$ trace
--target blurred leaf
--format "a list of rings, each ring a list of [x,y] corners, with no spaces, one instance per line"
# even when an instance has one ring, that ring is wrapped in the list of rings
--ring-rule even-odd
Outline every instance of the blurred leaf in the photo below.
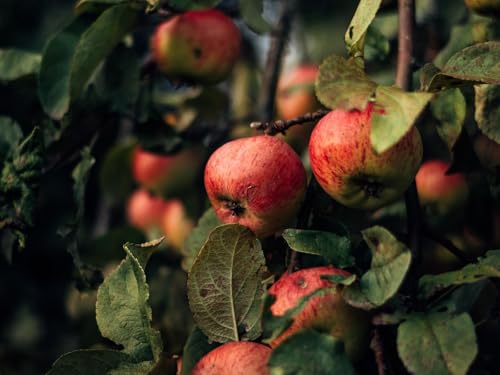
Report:
[[[25,77],[25,76],[34,75],[38,73],[40,66],[41,58],[41,54],[15,49],[0,49],[0,81],[10,81]]]
[[[371,142],[372,146],[377,153],[382,153],[399,142],[408,132],[414,124],[420,114],[433,96],[433,94],[421,92],[406,92],[396,87],[378,86],[376,92],[376,105],[373,115],[371,125]],[[376,106],[379,106],[382,110],[378,111]]]
[[[209,342],[208,338],[205,335],[198,327],[194,327],[194,328],[185,345],[182,356],[182,369],[180,375],[189,375],[196,364],[203,356],[220,345],[219,343],[213,342]]]
[[[222,1],[220,0],[169,0],[168,2],[169,6],[179,10],[185,11],[190,10],[197,10],[201,9],[212,8]]]
[[[500,118],[500,86],[496,85],[474,85],[475,93],[475,119],[480,130],[489,138],[498,143],[500,142],[500,128],[499,124]]]
[[[466,104],[465,99],[460,89],[456,88],[443,91],[436,95],[435,99],[431,103],[431,110],[434,116],[439,122],[437,127],[437,131],[442,140],[445,142],[450,150],[452,149],[459,137],[465,120],[466,112]]]
[[[419,281],[419,293],[422,298],[428,298],[440,290],[445,289],[451,286],[478,282],[481,280],[489,277],[500,278],[500,250],[491,250],[486,253],[485,257],[480,258],[477,263],[470,264],[461,269],[461,270],[434,275],[424,275]]]
[[[122,352],[111,350],[78,350],[64,354],[59,358],[58,358],[46,375],[63,375],[72,374],[76,375],[80,374],[91,375],[107,375],[109,371],[116,368],[121,364],[130,361],[130,356]]]
[[[315,82],[316,94],[321,103],[327,107],[333,109],[340,108],[346,110],[358,109],[363,110],[373,96],[377,86],[374,82],[370,80],[356,60],[352,58],[347,60],[340,56],[332,55],[324,60],[320,66],[320,72]]]
[[[304,375],[308,374],[323,375],[338,374],[347,375],[356,374],[354,368],[345,354],[344,345],[342,341],[328,334],[323,334],[310,329],[306,329],[299,332],[290,337],[273,350],[268,365],[271,375]]]
[[[366,34],[365,43],[365,50],[364,55],[366,61],[383,61],[389,55],[390,51],[390,44],[388,39],[375,27],[372,24],[368,29]]]
[[[447,172],[450,173],[458,173],[456,172],[468,173],[479,170],[481,169],[481,165],[479,160],[477,156],[470,138],[467,133],[465,127],[461,132],[452,149],[452,157],[451,164]]]
[[[77,209],[75,217],[75,222],[80,223],[83,218],[85,205],[84,206],[85,198],[85,190],[88,180],[90,176],[90,172],[95,162],[95,158],[92,156],[90,147],[86,147],[81,151],[82,159],[80,162],[74,169],[72,173],[72,177],[74,182],[74,199],[77,206]]]
[[[128,243],[123,246],[127,256],[121,263],[104,281],[97,291],[96,318],[99,329],[103,336],[124,347],[124,352],[130,355],[134,363],[145,362],[151,369],[159,359],[162,348],[160,333],[151,327],[151,309],[148,304],[149,292],[144,269],[150,256],[161,240],[157,240],[138,245]]]
[[[298,252],[323,256],[329,263],[339,268],[346,268],[355,264],[355,260],[351,253],[351,243],[349,238],[337,235],[333,233],[311,230],[287,229],[281,234],[286,241],[290,248]]]
[[[345,40],[346,46],[350,55],[353,56],[363,55],[366,33],[376,14],[383,0],[360,0],[358,6],[345,34]]]
[[[70,103],[81,95],[93,73],[100,63],[135,25],[139,13],[126,5],[118,5],[105,10],[89,27],[87,22],[81,18],[76,20],[68,27],[56,35],[47,45],[43,55],[39,78],[39,94],[44,109],[52,118],[61,119],[68,110]]]
[[[100,13],[105,10],[105,9],[116,5],[125,4],[138,10],[146,9],[146,11],[151,11],[157,8],[159,4],[159,0],[79,0],[75,6],[75,10],[76,14],[90,13],[95,12]]]
[[[465,375],[477,354],[478,350],[473,322],[468,314],[453,315],[448,313],[414,313],[403,323],[398,328],[397,342],[398,352],[400,357],[408,370],[414,374],[441,375]]]
[[[202,215],[198,222],[197,226],[193,229],[185,243],[183,251],[184,258],[182,262],[182,268],[188,273],[196,257],[207,240],[210,233],[214,228],[222,224],[216,215],[214,209],[210,208]]]
[[[9,117],[0,116],[0,160],[3,160],[17,145],[21,141],[23,134],[20,125],[16,121]]]
[[[263,0],[239,0],[240,13],[243,20],[248,27],[255,32],[261,34],[269,32],[272,30],[272,26],[264,19],[262,15],[263,11]]]
[[[260,316],[261,300],[264,293],[263,280],[263,275],[266,269],[264,257],[260,243],[252,232],[246,227],[236,224],[225,224],[214,229],[193,263],[188,278],[188,295],[190,307],[196,324],[207,336],[212,341],[221,342],[238,341],[242,339],[252,340],[260,336]],[[212,313],[217,310],[217,314]]]

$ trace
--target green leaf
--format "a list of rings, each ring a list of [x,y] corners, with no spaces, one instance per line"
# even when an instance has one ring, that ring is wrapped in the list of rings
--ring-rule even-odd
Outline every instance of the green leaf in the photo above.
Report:
[[[16,121],[9,117],[0,116],[0,160],[3,160],[9,153],[13,152],[13,150],[18,144],[21,140],[23,135],[20,125]]]
[[[465,120],[466,112],[466,101],[460,89],[456,88],[440,92],[431,103],[431,110],[434,116],[439,122],[437,127],[437,131],[442,140],[447,144],[449,150],[452,150],[460,135]]]
[[[182,11],[193,10],[205,9],[214,7],[222,1],[220,0],[169,0],[169,5],[174,8]]]
[[[261,34],[266,33],[271,31],[272,29],[271,25],[264,19],[262,15],[263,11],[263,0],[239,0],[240,13],[243,20],[248,27],[255,32]]]
[[[195,260],[188,275],[188,295],[190,307],[196,324],[207,336],[212,341],[221,342],[238,341],[242,339],[252,340],[260,336],[260,308],[264,292],[263,281],[263,275],[266,270],[264,257],[260,243],[252,232],[246,227],[236,224],[226,224],[214,229]]]
[[[499,124],[500,118],[500,86],[496,85],[474,85],[475,93],[475,119],[480,130],[489,138],[500,144],[500,128]]]
[[[122,4],[126,4],[138,10],[146,9],[146,11],[151,11],[155,9],[159,4],[159,0],[80,0],[75,6],[75,10],[76,14],[91,13],[95,12],[100,13],[109,7]]]
[[[290,248],[298,252],[322,256],[331,264],[339,268],[346,268],[355,264],[355,260],[351,253],[351,243],[349,238],[337,235],[333,233],[311,230],[287,229],[281,234],[286,241]]]
[[[72,178],[74,182],[73,191],[74,189],[74,199],[77,206],[77,211],[75,221],[79,224],[83,218],[84,212],[85,190],[88,180],[90,176],[90,172],[95,162],[95,158],[92,156],[90,147],[85,147],[81,153],[82,158],[79,164],[76,166],[72,172]]]
[[[375,26],[371,25],[370,26],[367,31],[365,39],[365,51],[364,53],[366,61],[383,61],[389,55],[390,51],[390,44],[388,38],[381,33]]]
[[[485,257],[479,259],[477,263],[470,264],[461,269],[461,270],[434,275],[424,275],[419,281],[419,294],[421,298],[428,298],[440,290],[445,289],[451,286],[478,282],[479,281],[489,277],[500,278],[500,250],[491,250],[486,253]]]
[[[189,375],[196,364],[203,356],[220,345],[219,343],[211,342],[210,343],[208,339],[205,335],[198,327],[194,327],[194,328],[185,344],[182,356],[182,370],[180,375]]]
[[[111,350],[100,350],[78,350],[64,354],[64,355],[58,358],[46,375],[65,375],[69,374],[78,375],[107,375],[110,370],[117,368],[120,364],[129,362],[131,360],[130,356],[122,352]]]
[[[473,321],[467,313],[456,315],[434,312],[429,314],[419,313],[413,314],[403,323],[398,327],[397,346],[399,355],[407,369],[414,374],[439,375],[465,375],[477,354],[478,351]]]
[[[68,27],[56,35],[47,45],[43,54],[39,77],[39,94],[44,109],[52,118],[61,119],[68,110],[71,102],[78,98],[82,93],[92,75],[100,63],[134,26],[138,18],[139,13],[126,5],[117,5],[106,10],[89,26],[87,21],[82,18],[76,20]]]
[[[150,256],[161,240],[156,240],[149,243],[137,245],[128,243],[123,246],[127,256],[118,267],[107,277],[97,291],[96,318],[99,329],[103,336],[124,347],[123,351],[131,356],[134,363],[145,362],[150,362],[151,366],[158,361],[162,349],[162,345],[160,333],[151,327],[152,312],[148,303],[149,293],[144,268]]]
[[[352,58],[347,60],[340,56],[332,55],[324,60],[320,66],[320,70],[315,83],[316,95],[321,103],[325,106],[332,109],[340,108],[346,110],[358,109],[363,110],[374,95],[377,86],[375,82],[371,81],[365,73],[362,67],[356,59]]]
[[[201,217],[197,225],[192,231],[185,243],[183,250],[184,258],[182,262],[182,267],[185,271],[189,271],[196,257],[200,251],[203,245],[207,240],[210,233],[214,228],[222,224],[216,215],[214,209],[210,207]]]
[[[41,54],[16,49],[0,49],[0,81],[12,81],[31,75],[37,74],[39,70],[41,59]]]
[[[348,51],[351,56],[356,56],[359,54],[363,55],[365,37],[368,29],[374,18],[383,0],[361,0],[359,3],[355,13],[349,25],[345,34],[345,41]]]
[[[380,106],[383,110],[379,111],[375,110],[373,114],[371,125],[371,142],[372,146],[377,153],[382,153],[399,142],[408,132],[414,124],[420,114],[434,95],[430,93],[418,92],[406,92],[396,87],[378,86],[376,92],[376,104]]]
[[[307,375],[311,374],[320,375],[340,374],[345,375],[354,375],[355,371],[345,353],[343,342],[330,335],[320,333],[311,329],[307,329],[299,332],[287,339],[273,351],[269,360],[268,365],[271,375]]]

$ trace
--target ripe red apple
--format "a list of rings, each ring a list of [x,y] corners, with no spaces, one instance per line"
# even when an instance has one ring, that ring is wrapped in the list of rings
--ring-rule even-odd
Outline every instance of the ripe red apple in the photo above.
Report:
[[[321,119],[315,127],[311,136],[309,147],[310,163],[315,177],[324,190],[337,201],[349,207],[364,209],[374,209],[379,208],[401,197],[412,181],[421,162],[423,149],[419,131],[414,127],[395,145],[381,154],[376,154],[372,148],[370,140],[371,119],[374,111],[378,109],[371,102],[364,111],[359,110],[347,111],[339,109],[334,110]]]
[[[237,139],[224,144],[211,155],[206,165],[204,179],[206,191],[218,217],[223,223],[238,223],[248,227],[259,237],[265,237],[285,228],[297,213],[305,195],[306,187],[306,174],[300,159],[290,146],[278,138],[266,135],[257,136]]]
[[[439,160],[431,160],[422,164],[416,176],[416,181],[417,189],[421,203],[428,206],[434,214],[445,216],[458,210],[463,208],[468,196],[468,189],[466,180],[464,174],[460,173],[456,173],[447,175],[446,172],[450,166],[449,163]]]
[[[145,190],[141,189],[134,192],[128,200],[127,209],[127,217],[130,224],[142,230],[146,231],[156,226],[159,226],[161,218],[165,208],[165,201],[160,197],[153,196]]]
[[[500,15],[500,0],[465,0],[466,6],[471,10],[483,15],[491,15],[496,16]]]
[[[145,151],[138,147],[134,151],[132,157],[132,171],[134,178],[141,186],[158,193],[167,196],[178,193],[191,186],[195,179],[201,162],[200,153],[194,149],[184,149],[178,153],[173,155],[161,155]]]
[[[269,371],[267,365],[271,352],[270,348],[262,344],[250,342],[230,342],[220,346],[203,356],[193,369],[190,375],[268,375]]]
[[[296,306],[302,298],[321,288],[333,287],[337,290],[324,295],[314,297],[309,300],[303,310],[296,315],[291,326],[271,343],[271,347],[275,347],[291,335],[302,329],[311,328],[326,332],[344,341],[346,351],[349,357],[354,360],[360,359],[368,347],[368,334],[369,320],[367,314],[360,310],[356,309],[345,303],[340,293],[340,287],[333,282],[321,278],[322,275],[334,275],[349,276],[349,272],[331,267],[315,267],[298,271],[290,274],[286,273],[269,288],[269,293],[277,298],[270,311],[277,316],[284,315],[286,311]]]
[[[151,47],[154,59],[160,71],[171,77],[189,79],[204,83],[216,83],[226,78],[229,74],[240,53],[241,36],[239,30],[231,19],[218,10],[212,10],[189,11],[175,16],[160,25],[155,31],[151,41]]]
[[[184,243],[194,226],[194,222],[188,217],[184,206],[180,200],[174,199],[166,201],[163,213],[161,219],[161,227],[169,245],[178,250],[182,249]]]

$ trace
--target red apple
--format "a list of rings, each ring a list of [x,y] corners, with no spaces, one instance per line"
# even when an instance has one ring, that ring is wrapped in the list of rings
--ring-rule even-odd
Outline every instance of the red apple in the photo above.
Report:
[[[160,197],[153,196],[145,190],[140,189],[132,194],[128,201],[127,208],[127,212],[128,220],[133,226],[145,231],[159,225],[163,213],[165,208],[165,201]]]
[[[138,147],[133,151],[132,162],[132,171],[134,178],[141,186],[158,193],[168,196],[178,193],[191,186],[195,179],[200,165],[200,156],[198,151],[194,149],[184,149],[178,153],[173,155],[161,155],[145,151]]]
[[[204,179],[206,191],[218,217],[223,223],[238,223],[248,227],[259,237],[265,237],[285,228],[296,215],[304,198],[306,189],[306,174],[300,159],[290,146],[278,138],[266,135],[237,139],[224,144],[211,155],[206,165]]]
[[[373,113],[376,109],[371,102],[364,111],[357,110],[349,111],[338,109],[332,111],[320,120],[313,130],[309,145],[309,153],[312,170],[318,182],[329,195],[339,202],[349,207],[363,209],[374,209],[379,208],[401,197],[412,181],[421,162],[423,149],[419,131],[414,127],[395,145],[383,153],[377,155],[372,148],[370,140],[371,121]]]
[[[416,176],[416,181],[417,189],[421,203],[430,207],[433,213],[441,216],[445,216],[458,210],[463,208],[466,202],[468,195],[468,189],[465,177],[463,173],[445,174],[450,167],[449,163],[439,160],[431,160],[422,164]]]
[[[302,329],[311,328],[326,332],[344,341],[346,351],[351,359],[356,360],[361,358],[368,346],[368,317],[366,313],[356,309],[345,303],[340,293],[340,287],[333,282],[321,278],[322,275],[334,275],[349,276],[349,272],[331,267],[315,267],[298,271],[290,274],[286,273],[269,288],[269,293],[277,298],[270,311],[277,316],[285,315],[286,311],[296,306],[300,299],[319,289],[332,287],[336,289],[327,294],[311,298],[306,304],[302,311],[295,316],[292,325],[272,342],[270,346],[274,348],[290,336]]]
[[[155,31],[151,41],[151,47],[154,59],[160,71],[171,77],[189,79],[204,83],[216,83],[226,78],[229,74],[240,53],[241,36],[239,30],[231,19],[218,10],[212,10],[189,11],[175,16],[160,25]]]
[[[269,371],[267,365],[271,352],[270,348],[262,344],[250,342],[230,342],[220,346],[203,356],[193,369],[190,375],[268,375]]]
[[[165,234],[168,244],[177,250],[182,249],[184,243],[194,226],[194,222],[188,217],[184,206],[180,200],[175,199],[173,200],[168,200],[165,205],[161,220],[161,226],[164,234]]]

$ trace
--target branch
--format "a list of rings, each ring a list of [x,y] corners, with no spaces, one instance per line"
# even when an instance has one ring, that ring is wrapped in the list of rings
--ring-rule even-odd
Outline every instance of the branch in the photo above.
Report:
[[[284,133],[286,130],[295,125],[300,125],[319,120],[331,111],[325,109],[321,109],[311,113],[307,113],[304,115],[293,119],[287,120],[281,120],[258,122],[252,122],[250,125],[251,128],[259,130],[263,130],[265,134],[274,135],[280,133]]]
[[[443,247],[455,256],[465,265],[475,261],[475,259],[467,254],[462,250],[453,244],[453,242],[446,238],[442,237],[427,225],[423,227],[423,231],[426,237],[430,239]]]

